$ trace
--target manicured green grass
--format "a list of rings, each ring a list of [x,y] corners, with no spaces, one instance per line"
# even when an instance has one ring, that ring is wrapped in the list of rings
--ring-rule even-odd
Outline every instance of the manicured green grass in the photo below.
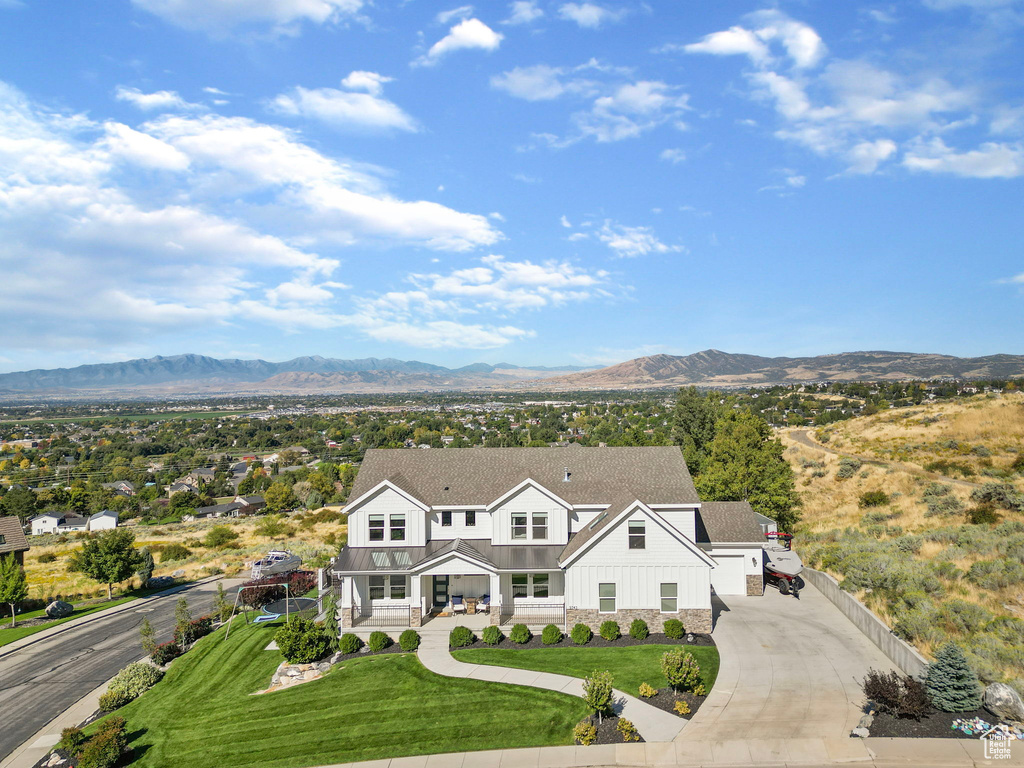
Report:
[[[227,642],[222,629],[199,642],[195,648],[173,663],[166,677],[151,690],[116,713],[125,716],[137,758],[133,765],[166,768],[226,768],[256,765],[295,768],[397,756],[534,746],[571,744],[571,727],[586,715],[585,703],[575,697],[538,689],[438,676],[426,670],[414,654],[393,654],[349,660],[335,667],[324,679],[270,694],[251,696],[252,692],[265,688],[281,658],[278,651],[264,651],[279,623],[247,626],[237,620]]]
[[[640,683],[645,682],[657,689],[668,685],[660,667],[660,660],[669,645],[646,645],[611,648],[581,647],[564,644],[556,647],[524,650],[488,648],[453,651],[452,655],[458,660],[470,663],[520,668],[566,675],[582,678],[596,670],[612,672],[614,687],[626,693],[637,696]],[[719,654],[714,646],[684,646],[695,658],[701,669],[701,676],[708,691],[712,688],[719,669]]]

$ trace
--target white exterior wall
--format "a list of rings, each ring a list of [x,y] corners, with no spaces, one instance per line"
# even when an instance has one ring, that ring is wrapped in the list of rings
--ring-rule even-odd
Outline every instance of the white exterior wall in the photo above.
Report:
[[[426,540],[425,512],[390,488],[385,488],[374,497],[365,502],[357,509],[349,513],[348,522],[349,547],[386,547],[391,546],[408,547],[425,546]],[[386,527],[384,541],[369,541],[369,514],[384,514],[388,526],[391,514],[404,513],[406,517],[406,538],[402,541],[392,541]]]
[[[532,486],[527,486],[493,510],[493,531],[492,542],[496,545],[565,545],[568,541],[568,523],[569,511],[548,496]],[[530,516],[527,538],[512,540],[512,512],[522,512]],[[543,540],[532,538],[532,512],[548,512],[548,538]]]
[[[32,535],[43,535],[57,532],[59,518],[47,516],[40,519],[32,520]]]
[[[594,509],[588,509],[584,510],[574,510],[570,513],[569,524],[571,533],[577,533],[582,530],[594,520],[604,510]]]
[[[96,519],[90,519],[88,525],[89,531],[108,530],[113,529],[117,527],[118,523],[117,519],[106,515]]]
[[[696,507],[691,507],[657,508],[653,511],[655,511],[680,531],[692,542],[696,542]]]
[[[427,540],[448,540],[458,538],[470,540],[475,539],[492,540],[492,514],[482,509],[476,510],[476,526],[465,526],[465,510],[452,510],[452,525],[447,527],[441,525],[441,511],[432,511],[429,515],[428,535]]]
[[[678,609],[710,608],[710,567],[659,524],[640,510],[636,510],[604,534],[601,539],[570,565],[565,573],[567,608],[599,609],[598,584],[603,583],[616,583],[616,609],[661,609],[660,583],[677,582]],[[627,519],[641,517],[646,519],[646,548],[629,550]]]

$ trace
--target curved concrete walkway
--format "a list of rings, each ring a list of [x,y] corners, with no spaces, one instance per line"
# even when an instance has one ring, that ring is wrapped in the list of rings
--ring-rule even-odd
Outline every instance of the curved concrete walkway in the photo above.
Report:
[[[473,664],[458,661],[450,655],[447,634],[424,634],[418,653],[421,663],[432,672],[445,676],[466,678],[520,685],[545,689],[577,696],[583,696],[583,682],[578,678],[523,669]],[[670,742],[679,734],[686,722],[682,718],[664,711],[620,691],[616,690],[615,713],[632,721],[646,742]]]

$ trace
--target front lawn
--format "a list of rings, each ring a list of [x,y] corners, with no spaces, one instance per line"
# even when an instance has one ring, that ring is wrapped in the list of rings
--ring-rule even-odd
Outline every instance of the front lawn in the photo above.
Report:
[[[609,648],[593,648],[562,645],[550,648],[521,650],[501,649],[481,649],[453,650],[452,655],[458,660],[469,663],[520,668],[583,678],[595,670],[610,671],[614,679],[614,688],[637,697],[640,683],[645,682],[657,689],[668,685],[660,667],[660,659],[670,645],[650,645]],[[702,679],[709,693],[718,674],[719,658],[716,646],[684,646],[694,657],[700,667]]]
[[[225,643],[223,629],[204,639],[172,665],[164,681],[117,713],[125,717],[137,761],[131,765],[167,768],[225,768],[257,765],[295,768],[399,756],[505,748],[570,744],[572,726],[586,715],[585,703],[576,697],[538,689],[438,676],[426,670],[415,655],[397,654],[348,659],[335,667],[324,679],[258,697],[248,694],[266,687],[281,658],[279,651],[264,651],[280,623],[247,626],[237,621],[230,637]]]
[[[21,627],[20,622],[26,620],[45,616],[45,608],[16,616],[20,625],[10,627],[10,616],[0,619],[0,647],[20,639],[64,623],[93,613],[120,605],[131,600],[135,600],[139,595],[132,594],[111,600],[98,603],[78,604],[70,616],[44,623]]]

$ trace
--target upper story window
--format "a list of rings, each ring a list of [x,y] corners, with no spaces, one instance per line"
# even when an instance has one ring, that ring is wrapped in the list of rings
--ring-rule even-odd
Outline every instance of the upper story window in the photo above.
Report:
[[[369,515],[369,541],[384,541],[385,515]]]
[[[474,527],[476,524],[476,511],[466,511],[465,514],[465,525],[468,527]]]
[[[628,520],[628,545],[629,549],[645,549],[645,520]]]
[[[452,526],[452,511],[441,511],[441,525],[444,527],[448,527]]]
[[[528,522],[529,516],[525,513],[512,513],[512,540],[525,540],[527,537]]]
[[[532,539],[548,539],[548,514],[545,512],[539,513],[535,512],[532,516]]]
[[[406,518],[405,514],[392,514],[390,517],[390,537],[392,541],[404,541],[406,538]]]

